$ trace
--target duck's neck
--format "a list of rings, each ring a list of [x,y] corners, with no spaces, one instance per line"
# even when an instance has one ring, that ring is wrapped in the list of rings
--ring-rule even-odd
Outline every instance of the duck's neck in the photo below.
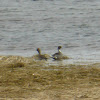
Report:
[[[41,51],[38,51],[39,55],[41,55]]]
[[[62,50],[58,49],[58,52],[61,53],[61,51]]]

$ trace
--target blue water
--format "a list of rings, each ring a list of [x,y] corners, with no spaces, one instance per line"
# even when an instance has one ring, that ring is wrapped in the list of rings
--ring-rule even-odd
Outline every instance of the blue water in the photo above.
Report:
[[[62,52],[66,55],[67,55],[73,59],[73,61],[77,60],[95,62],[100,62],[100,0],[36,0],[38,1],[30,0],[3,0],[0,4],[0,55],[13,55],[30,56],[37,55],[36,48],[41,48],[43,53],[47,53],[51,55],[56,52],[57,52],[57,46],[61,45],[63,48],[62,47]]]

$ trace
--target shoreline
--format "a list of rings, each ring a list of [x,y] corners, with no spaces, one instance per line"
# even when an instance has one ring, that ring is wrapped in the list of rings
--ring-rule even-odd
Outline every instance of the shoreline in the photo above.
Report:
[[[98,63],[100,63],[99,57],[98,59],[93,59],[90,57],[91,58],[87,58],[75,57],[76,58],[69,56],[68,55],[69,59],[64,60],[60,61],[55,61],[51,58],[46,61],[48,64],[53,65],[54,64],[55,65],[59,65],[60,63],[64,65],[69,64],[73,64],[86,65]],[[12,54],[0,54],[0,59],[3,57],[8,57],[12,56],[13,58],[16,57],[14,58],[18,57],[29,58],[33,58],[31,57],[38,55],[36,54],[33,55],[31,54],[27,56],[27,55],[14,54],[10,55]],[[94,58],[94,57],[93,56],[93,58]],[[35,60],[35,59],[34,58],[34,60]]]

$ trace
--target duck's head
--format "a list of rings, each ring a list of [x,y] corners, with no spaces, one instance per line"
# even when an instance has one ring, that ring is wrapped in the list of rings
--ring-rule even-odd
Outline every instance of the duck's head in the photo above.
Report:
[[[58,50],[62,48],[62,46],[58,46]]]
[[[39,48],[37,48],[38,53],[40,54],[41,53],[41,49]]]

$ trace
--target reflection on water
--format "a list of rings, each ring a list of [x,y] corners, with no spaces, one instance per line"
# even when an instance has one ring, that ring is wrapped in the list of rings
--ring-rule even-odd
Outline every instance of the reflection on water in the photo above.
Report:
[[[99,35],[100,29],[100,25],[99,21],[100,15],[100,1],[96,0],[92,2],[89,0],[41,0],[3,0],[0,4],[0,54],[3,55],[10,55],[8,54],[14,55],[31,56],[37,54],[36,49],[36,48],[40,47],[42,49],[43,53],[48,53],[51,55],[56,52],[58,44],[63,46],[62,51],[64,54],[69,56],[74,59],[69,60],[67,61],[76,62],[76,60],[88,61],[92,61],[96,62],[100,61],[100,33]]]

